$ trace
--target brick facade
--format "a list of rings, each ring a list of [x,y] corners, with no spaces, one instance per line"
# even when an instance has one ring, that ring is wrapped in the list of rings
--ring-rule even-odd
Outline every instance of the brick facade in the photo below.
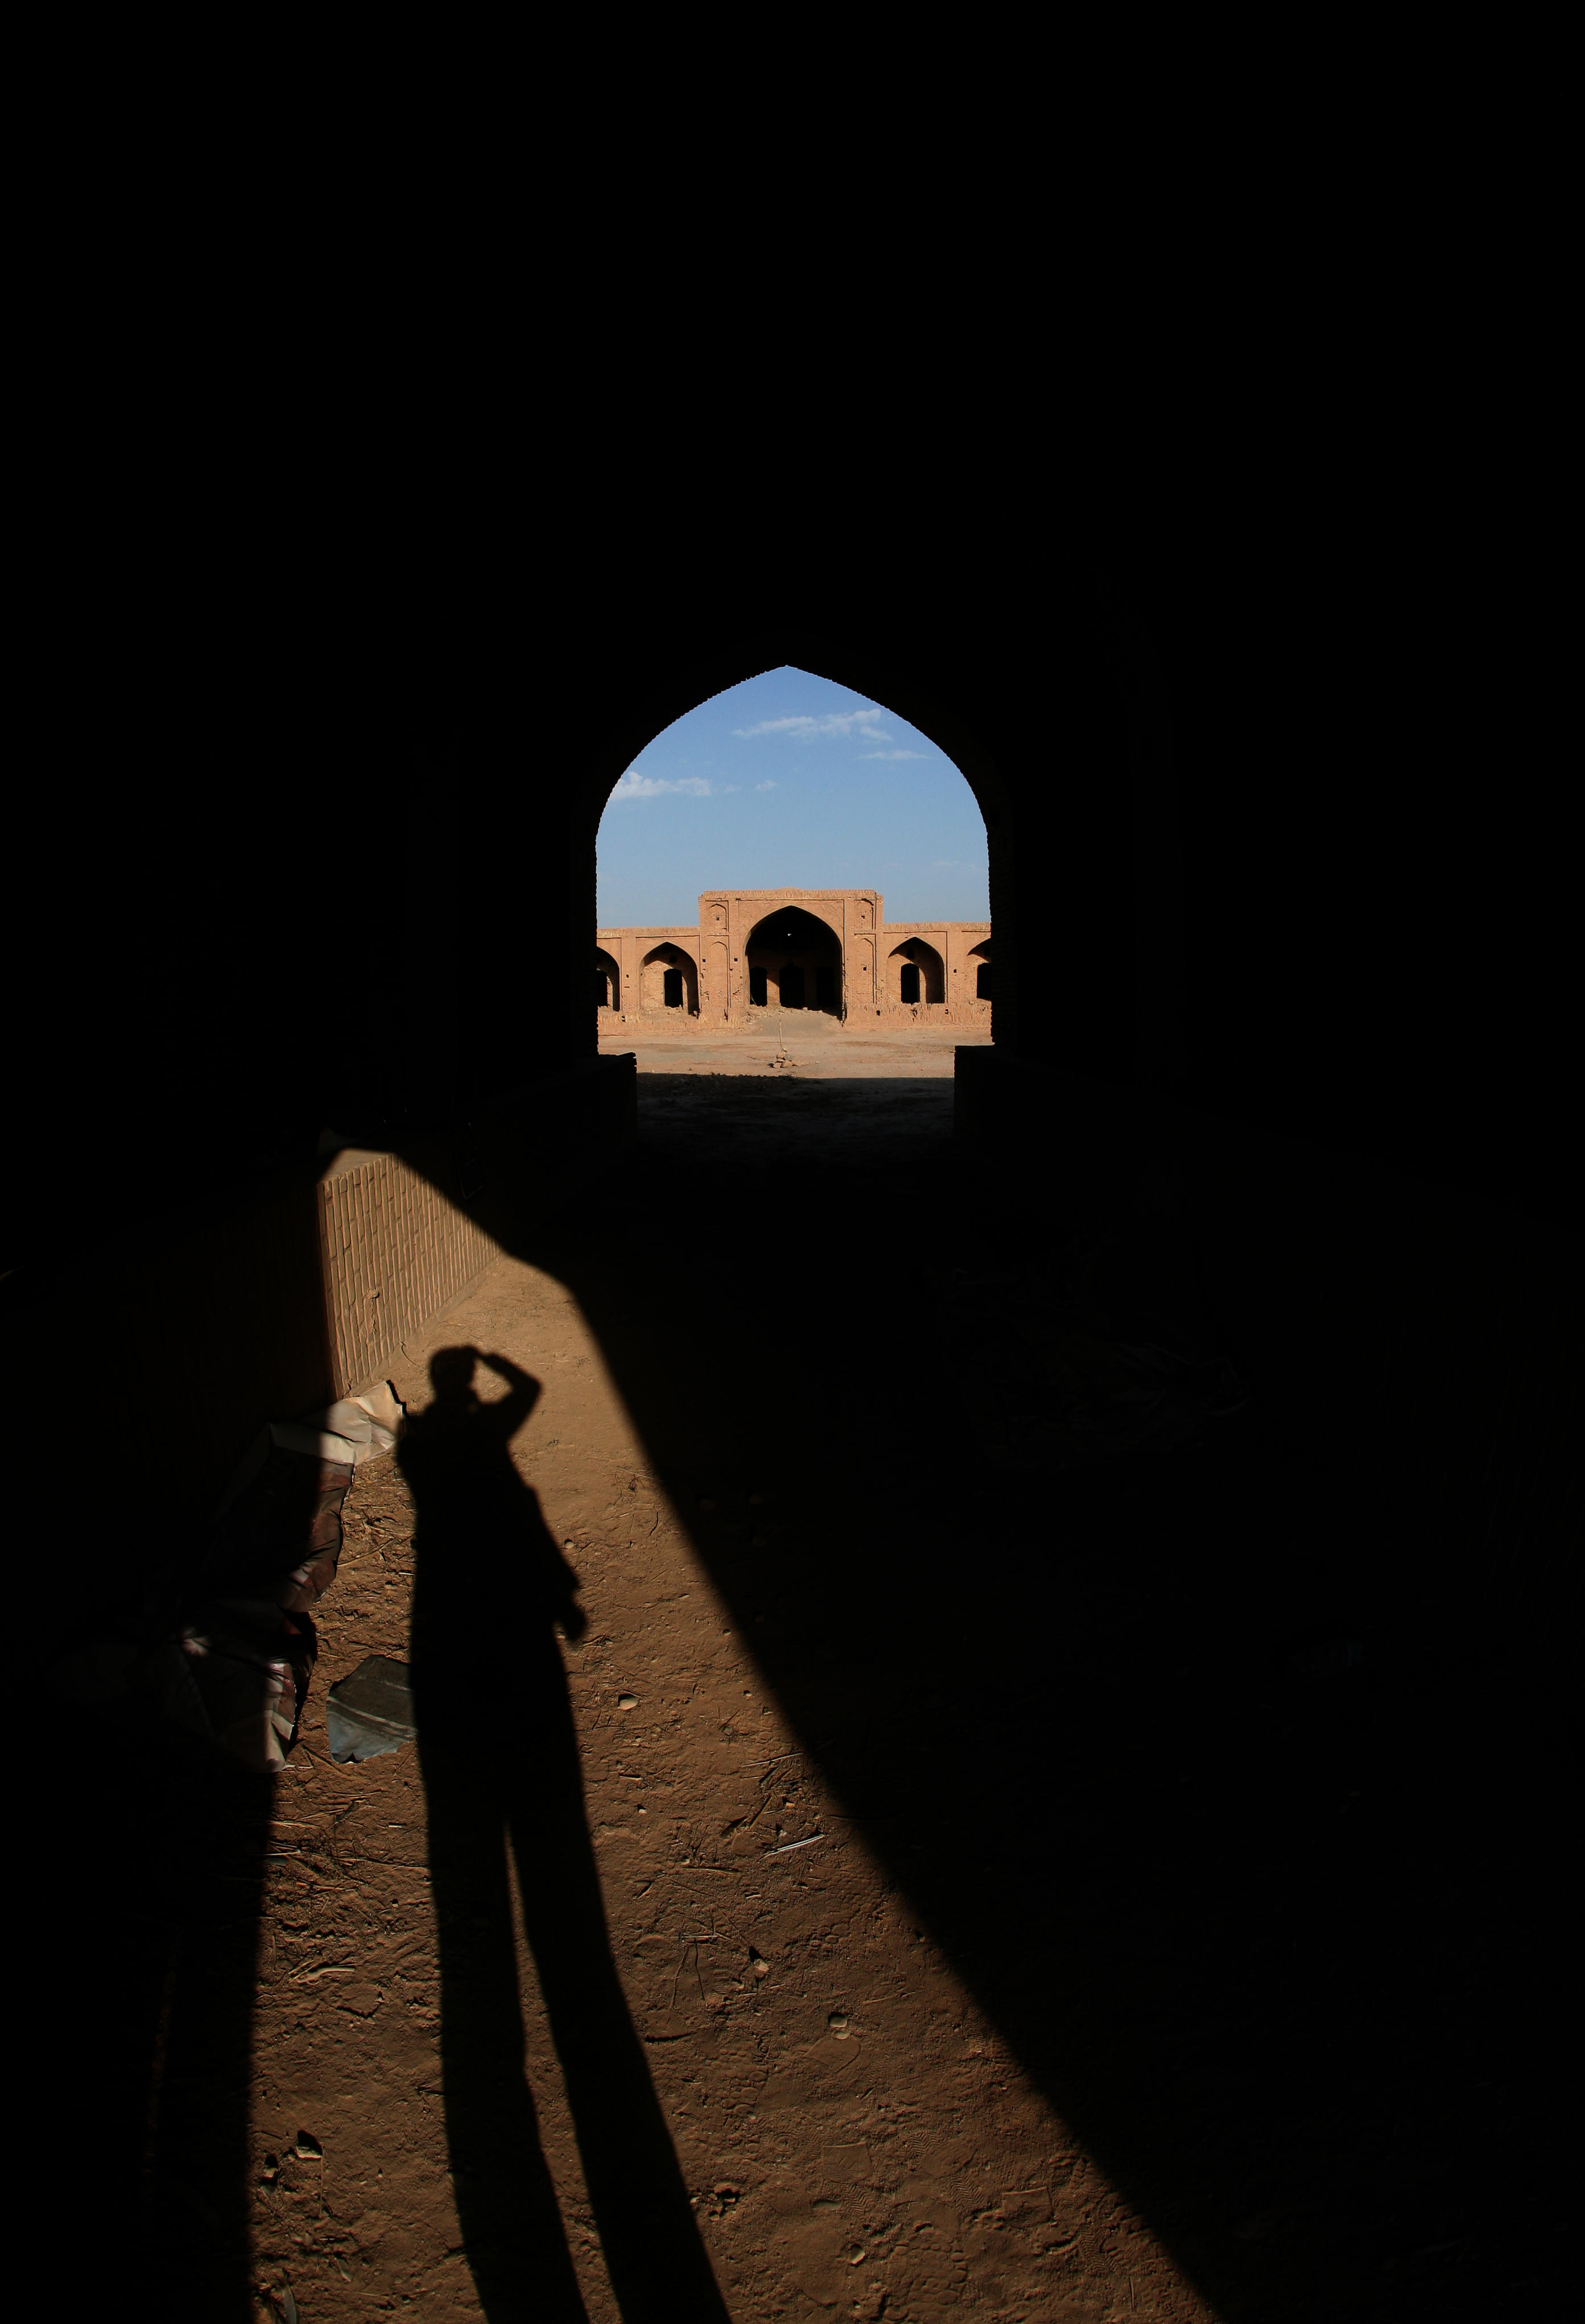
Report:
[[[885,924],[881,893],[864,890],[711,890],[700,896],[697,926],[599,929],[597,935],[596,995],[602,1025],[634,1024],[711,1027],[751,1024],[763,1006],[818,1009],[846,1022],[877,1026],[932,1022],[990,1029],[991,924],[941,921]],[[803,997],[791,998],[782,991],[783,969],[797,968]],[[759,971],[766,999],[758,1001]],[[829,969],[829,986],[815,981]]]

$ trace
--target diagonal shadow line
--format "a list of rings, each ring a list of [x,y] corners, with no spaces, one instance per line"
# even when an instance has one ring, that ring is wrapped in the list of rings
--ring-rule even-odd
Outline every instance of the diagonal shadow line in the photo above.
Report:
[[[1271,1702],[1253,1677],[1278,1618],[1269,1579],[1273,1530],[1302,1521],[1358,1533],[1358,1509],[1400,1489],[1375,1455],[1349,1458],[1305,1431],[1252,1428],[1244,1445],[1139,1478],[1012,1479],[987,1471],[951,1425],[954,1346],[917,1261],[946,1242],[987,1268],[1028,1268],[1035,1239],[981,1187],[953,1181],[939,1139],[900,1137],[878,1169],[820,1119],[819,1084],[748,1102],[754,1151],[714,1153],[698,1121],[644,1139],[648,1207],[630,1213],[587,1187],[493,1214],[503,1246],[560,1276],[577,1294],[672,1499],[691,1508],[701,1480],[783,1480],[788,1502],[780,1549],[798,1590],[700,1524],[700,1548],[728,1605],[765,1615],[761,1665],[795,1730],[1032,2075],[1207,2297],[1227,2311],[1304,2319],[1344,2312],[1381,2264],[1386,2213],[1423,2218],[1415,2249],[1441,2247],[1432,2216],[1460,2183],[1460,2154],[1491,2145],[1481,2107],[1504,2107],[1488,2197],[1530,2217],[1551,2181],[1544,2109],[1512,2075],[1513,2054],[1545,2036],[1525,2013],[1454,2015],[1480,2061],[1475,2108],[1444,2061],[1452,1963],[1488,1957],[1496,1991],[1547,1991],[1514,1957],[1514,1930],[1551,1925],[1531,1844],[1544,1794],[1533,1791],[1473,1857],[1456,1850],[1445,1790],[1423,1791],[1414,1824],[1343,1857],[1295,1791],[1344,1763],[1332,1741],[1283,1745]],[[59,1767],[63,1841],[96,1787],[116,1845],[60,1884],[60,2016],[84,2045],[61,2096],[98,2074],[96,2038],[122,2061],[126,2107],[103,2109],[102,2184],[116,2188],[121,2114],[142,2140],[168,1965],[168,1931],[125,1949],[114,1997],[88,1932],[116,1921],[116,1895],[148,1885],[138,1821],[102,1783],[105,1738],[79,1738]],[[194,2098],[243,2200],[241,2131],[256,1911],[236,1951],[212,1954],[207,2002],[189,1992],[190,2057],[219,2028],[237,2072]],[[817,1317],[828,1383],[770,1406],[747,1354],[788,1315]],[[687,1380],[654,1360],[685,1310],[725,1319],[706,1364]],[[228,2258],[194,2313],[246,2312],[245,2247],[221,2221]],[[1378,1759],[1405,1761],[1404,1724],[1440,1712],[1422,1693],[1388,1718],[1360,1702]],[[938,1350],[928,1366],[865,1362],[883,1322],[887,1346]],[[1246,2245],[1231,2231],[1240,2219],[1288,2213],[1288,2232]],[[653,1217],[714,1222],[708,1236],[652,1233]],[[1312,1351],[1316,1377],[1349,1358],[1342,1335]],[[106,2005],[82,2020],[67,1994],[79,1987]],[[1156,1250],[1144,1264],[1169,1274],[1182,1254]],[[1186,1821],[1175,1778],[1193,1768]],[[1015,1353],[1002,1386],[1021,1394]],[[199,1889],[201,1866],[171,1864]]]
[[[1383,2261],[1382,2188],[1395,2186],[1399,2214],[1444,2218],[1460,2138],[1476,2135],[1435,2063],[1437,2006],[1422,1958],[1453,1926],[1470,1945],[1493,1940],[1490,1890],[1436,1860],[1436,1846],[1337,1845],[1334,1796],[1347,1773],[1405,1749],[1415,1707],[1327,1703],[1288,1741],[1270,1682],[1274,1644],[1302,1610],[1271,1574],[1271,1543],[1299,1526],[1358,1535],[1357,1509],[1400,1490],[1380,1443],[1330,1447],[1258,1412],[1218,1441],[1141,1468],[1033,1477],[988,1468],[956,1397],[933,1255],[1038,1270],[1045,1256],[982,1184],[955,1178],[941,1124],[904,1120],[878,1167],[862,1158],[855,1115],[900,1107],[895,1084],[808,1084],[728,1093],[734,1128],[714,1147],[708,1085],[655,1075],[646,1092],[640,1204],[569,1199],[503,1231],[507,1246],[574,1290],[661,1480],[681,1509],[709,1497],[724,1515],[694,1522],[697,1546],[796,1734],[1028,2071],[1203,2294],[1224,2312],[1321,2320],[1344,2311]],[[1121,1263],[1113,1321],[1203,1292],[1192,1255],[1160,1240]],[[726,1528],[726,1511],[770,1480],[780,1508],[775,1572]],[[979,1346],[967,1360],[1001,1364],[998,1393],[1028,1406],[1027,1350]],[[686,1368],[662,1360],[681,1313],[709,1319]],[[929,1363],[873,1363],[876,1344],[933,1351]],[[773,1365],[783,1344],[805,1352],[802,1388]],[[1518,1848],[1497,1851],[1505,1875],[1523,1887]],[[1343,1560],[1339,1590],[1366,1586]]]

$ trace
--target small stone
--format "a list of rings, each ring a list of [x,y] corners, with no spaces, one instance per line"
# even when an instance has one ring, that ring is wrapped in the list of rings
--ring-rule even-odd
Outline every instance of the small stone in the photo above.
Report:
[[[618,1696],[616,1705],[618,1710],[625,1712],[633,1711],[638,1707],[638,1697],[630,1693],[625,1693]]]
[[[848,2037],[849,2022],[846,2013],[835,2012],[829,2016],[828,2023],[830,2029],[837,2038],[841,2039]]]
[[[865,2249],[859,2246],[854,2246],[848,2254],[848,2264],[857,2265],[862,2263],[867,2255]]]

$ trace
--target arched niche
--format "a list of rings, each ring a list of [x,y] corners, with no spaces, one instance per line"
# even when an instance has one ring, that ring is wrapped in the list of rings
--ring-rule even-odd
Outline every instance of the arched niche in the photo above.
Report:
[[[750,930],[743,949],[749,979],[750,1006],[777,1005],[840,1015],[842,1007],[842,945],[839,931],[822,913],[789,902],[763,916]]]
[[[645,952],[639,967],[640,1007],[644,1011],[680,1011],[686,1016],[699,1015],[699,988],[697,962],[686,947],[668,940]]]
[[[597,1010],[621,1010],[621,973],[617,961],[607,952],[597,946],[595,959],[595,994]]]
[[[922,938],[907,938],[892,949],[887,964],[887,1000],[893,1004],[902,1006],[942,1004],[946,998],[945,964],[940,951]]]

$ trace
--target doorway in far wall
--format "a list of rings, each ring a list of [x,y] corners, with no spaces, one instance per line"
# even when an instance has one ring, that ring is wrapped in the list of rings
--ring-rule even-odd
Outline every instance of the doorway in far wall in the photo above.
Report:
[[[697,966],[690,952],[681,944],[667,942],[655,946],[644,955],[640,964],[641,1007],[644,1011],[679,1010],[692,1018],[699,1014]]]
[[[798,1010],[815,1009],[839,1017],[840,1010],[842,947],[839,933],[831,922],[802,907],[785,903],[765,916],[749,930],[743,948],[750,972],[750,1002],[765,1007],[774,986],[783,1007]]]

